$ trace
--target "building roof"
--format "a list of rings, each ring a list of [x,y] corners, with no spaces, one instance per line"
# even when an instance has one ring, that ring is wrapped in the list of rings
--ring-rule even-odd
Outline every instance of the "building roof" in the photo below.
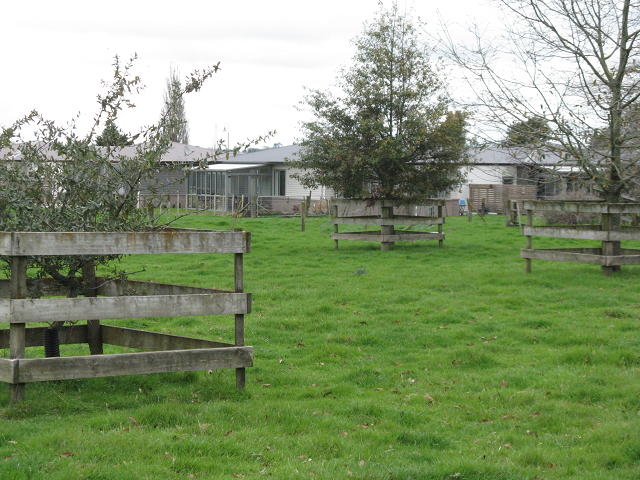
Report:
[[[548,153],[543,155],[533,150],[525,148],[507,148],[489,147],[481,149],[475,149],[471,152],[474,159],[473,162],[478,165],[510,165],[528,163],[533,163],[540,165],[552,166],[565,163],[561,157],[553,153]]]
[[[209,162],[219,164],[255,164],[258,166],[268,164],[283,163],[286,158],[290,158],[301,148],[297,145],[292,145],[268,149],[245,153],[240,153],[235,156],[230,154],[228,160],[225,153],[219,155],[215,158],[213,149],[181,144],[174,142],[172,146],[167,153],[163,156],[162,161],[172,163],[195,162],[208,156],[210,157]],[[131,154],[135,153],[135,146],[130,147],[124,147],[122,152],[126,155],[130,148]]]
[[[240,153],[235,156],[230,154],[228,160],[225,153],[220,154],[216,157],[213,150],[214,149],[182,144],[172,141],[172,145],[167,152],[162,158],[162,162],[173,163],[194,163],[204,159],[211,163],[254,164],[260,165],[276,163],[283,163],[286,158],[291,158],[295,152],[299,151],[299,146],[293,145],[247,153]],[[118,150],[114,148],[114,158],[121,155],[128,157],[134,156],[139,145],[125,146]],[[5,158],[10,152],[10,148],[0,148],[0,158],[19,160],[22,158],[19,150],[15,149],[11,158]],[[55,160],[58,155],[54,152],[48,149],[45,153]]]
[[[291,145],[275,148],[274,148],[247,153],[242,153],[234,157],[230,157],[228,161],[235,163],[251,163],[262,164],[283,163],[287,159],[292,159],[295,153],[300,149],[300,145]]]
[[[240,153],[235,156],[230,154],[228,160],[224,153],[215,157],[213,149],[173,142],[167,153],[162,157],[162,161],[173,164],[180,163],[194,163],[206,159],[208,164],[250,164],[254,166],[282,164],[288,159],[292,159],[301,147],[297,144],[245,153]],[[481,149],[475,149],[471,152],[474,165],[510,165],[528,163],[534,163],[538,165],[555,166],[568,164],[559,156],[552,153],[543,156],[529,149],[523,148],[507,148],[490,147]],[[137,145],[124,147],[113,155],[135,156]],[[9,160],[13,158],[4,158],[10,151],[3,147],[0,151],[0,158]],[[19,150],[15,150],[14,160],[20,160]],[[48,154],[55,158],[55,154],[49,150]]]

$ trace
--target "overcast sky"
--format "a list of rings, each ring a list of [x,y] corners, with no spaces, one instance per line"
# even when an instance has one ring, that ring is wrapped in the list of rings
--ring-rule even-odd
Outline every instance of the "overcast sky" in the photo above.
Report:
[[[220,63],[221,70],[197,93],[188,95],[186,102],[191,144],[209,148],[217,137],[227,140],[227,132],[232,145],[275,129],[278,134],[267,142],[289,145],[299,136],[298,123],[303,117],[295,108],[304,96],[304,86],[324,90],[333,82],[339,66],[348,66],[354,51],[349,41],[361,33],[365,21],[373,19],[378,11],[378,0],[326,0],[319,2],[292,0],[155,0],[111,0],[107,2],[92,2],[85,0],[31,0],[3,5],[3,23],[0,38],[5,53],[0,84],[0,124],[5,126],[34,108],[50,119],[65,123],[80,112],[79,129],[87,129],[97,110],[95,99],[103,80],[110,79],[114,55],[119,55],[124,61],[136,52],[139,58],[134,69],[146,86],[145,92],[133,98],[138,108],[126,113],[118,124],[124,131],[137,131],[140,126],[155,123],[159,117],[166,80],[171,66],[178,68],[183,78],[191,71]],[[481,1],[463,0],[448,2],[399,0],[400,8],[411,7],[431,29],[438,29],[438,13],[446,22],[461,22],[488,13]]]

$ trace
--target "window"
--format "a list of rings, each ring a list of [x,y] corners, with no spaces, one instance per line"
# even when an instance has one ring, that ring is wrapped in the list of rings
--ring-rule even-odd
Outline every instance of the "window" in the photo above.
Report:
[[[286,180],[286,170],[274,170],[274,196],[286,196],[286,190],[285,186]]]

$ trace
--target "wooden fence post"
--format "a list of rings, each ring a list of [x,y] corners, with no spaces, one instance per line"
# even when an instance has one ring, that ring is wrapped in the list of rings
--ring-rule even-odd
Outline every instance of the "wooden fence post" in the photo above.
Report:
[[[533,210],[527,208],[527,218],[526,222],[528,227],[532,227],[533,223]],[[532,236],[527,234],[526,247],[529,251],[533,248],[532,243]],[[531,258],[526,258],[526,267],[525,269],[526,273],[531,273]]]
[[[339,205],[335,204],[331,206],[331,214],[332,218],[336,219],[338,216],[338,206]],[[339,242],[336,238],[334,241],[334,250],[338,250],[339,246]],[[339,233],[339,226],[336,222],[334,225],[334,232],[335,234]]]
[[[503,207],[505,211],[506,223],[505,227],[510,227],[511,225],[512,212],[511,205],[511,200],[509,199],[504,199],[503,202]]]
[[[257,196],[253,195],[252,197],[251,195],[251,216],[252,218],[256,218],[258,213],[257,202]]]
[[[471,199],[467,199],[467,207],[468,221],[471,222],[472,222],[472,206],[470,200]]]
[[[305,232],[306,224],[306,216],[307,214],[306,201],[302,201],[301,204],[301,232]]]
[[[243,253],[234,253],[234,285],[236,293],[243,293]],[[235,314],[235,346],[244,346],[244,314]],[[246,372],[245,368],[236,368],[236,385],[238,389],[244,389],[246,382]]]
[[[23,299],[27,297],[27,274],[28,258],[21,256],[19,257],[10,257],[10,268],[11,272],[10,285],[10,295],[12,299]],[[26,323],[10,323],[10,358],[18,360],[13,370],[14,382],[18,381],[19,373],[19,359],[26,357]],[[25,383],[12,383],[10,386],[10,403],[16,403],[20,402],[24,399],[25,393]]]
[[[393,207],[381,206],[381,219],[393,219]],[[381,227],[381,236],[390,235],[394,235],[394,225],[386,225],[382,224]],[[394,242],[385,242],[384,239],[381,243],[381,251],[387,251]]]
[[[103,354],[103,345],[101,331],[100,320],[87,320],[87,331],[88,343],[91,355],[99,355]],[[88,262],[83,265],[82,271],[83,279],[86,286],[86,290],[85,297],[97,298],[97,288],[95,274],[95,264],[92,262]]]
[[[607,256],[611,256],[616,255],[617,246],[619,249],[619,243],[611,241],[602,241],[602,255]],[[601,216],[601,223],[602,231],[611,232],[613,229],[613,215],[609,213],[602,213]],[[616,270],[616,266],[610,266],[602,265],[602,271],[604,276],[611,276],[614,271],[620,271],[619,266]]]
[[[437,215],[439,218],[443,218],[443,209],[442,205],[438,205],[437,210]],[[438,233],[441,234],[443,233],[443,224],[439,222],[438,227]],[[439,247],[443,247],[443,240],[441,237],[439,240]]]

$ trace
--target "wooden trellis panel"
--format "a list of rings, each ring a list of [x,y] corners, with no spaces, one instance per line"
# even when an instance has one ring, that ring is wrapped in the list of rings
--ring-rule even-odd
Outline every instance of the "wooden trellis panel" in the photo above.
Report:
[[[470,194],[470,199],[473,205],[479,209],[484,199],[485,208],[490,212],[502,214],[506,213],[504,204],[506,200],[521,202],[525,200],[536,200],[537,188],[535,185],[511,185],[489,184],[469,184]]]

